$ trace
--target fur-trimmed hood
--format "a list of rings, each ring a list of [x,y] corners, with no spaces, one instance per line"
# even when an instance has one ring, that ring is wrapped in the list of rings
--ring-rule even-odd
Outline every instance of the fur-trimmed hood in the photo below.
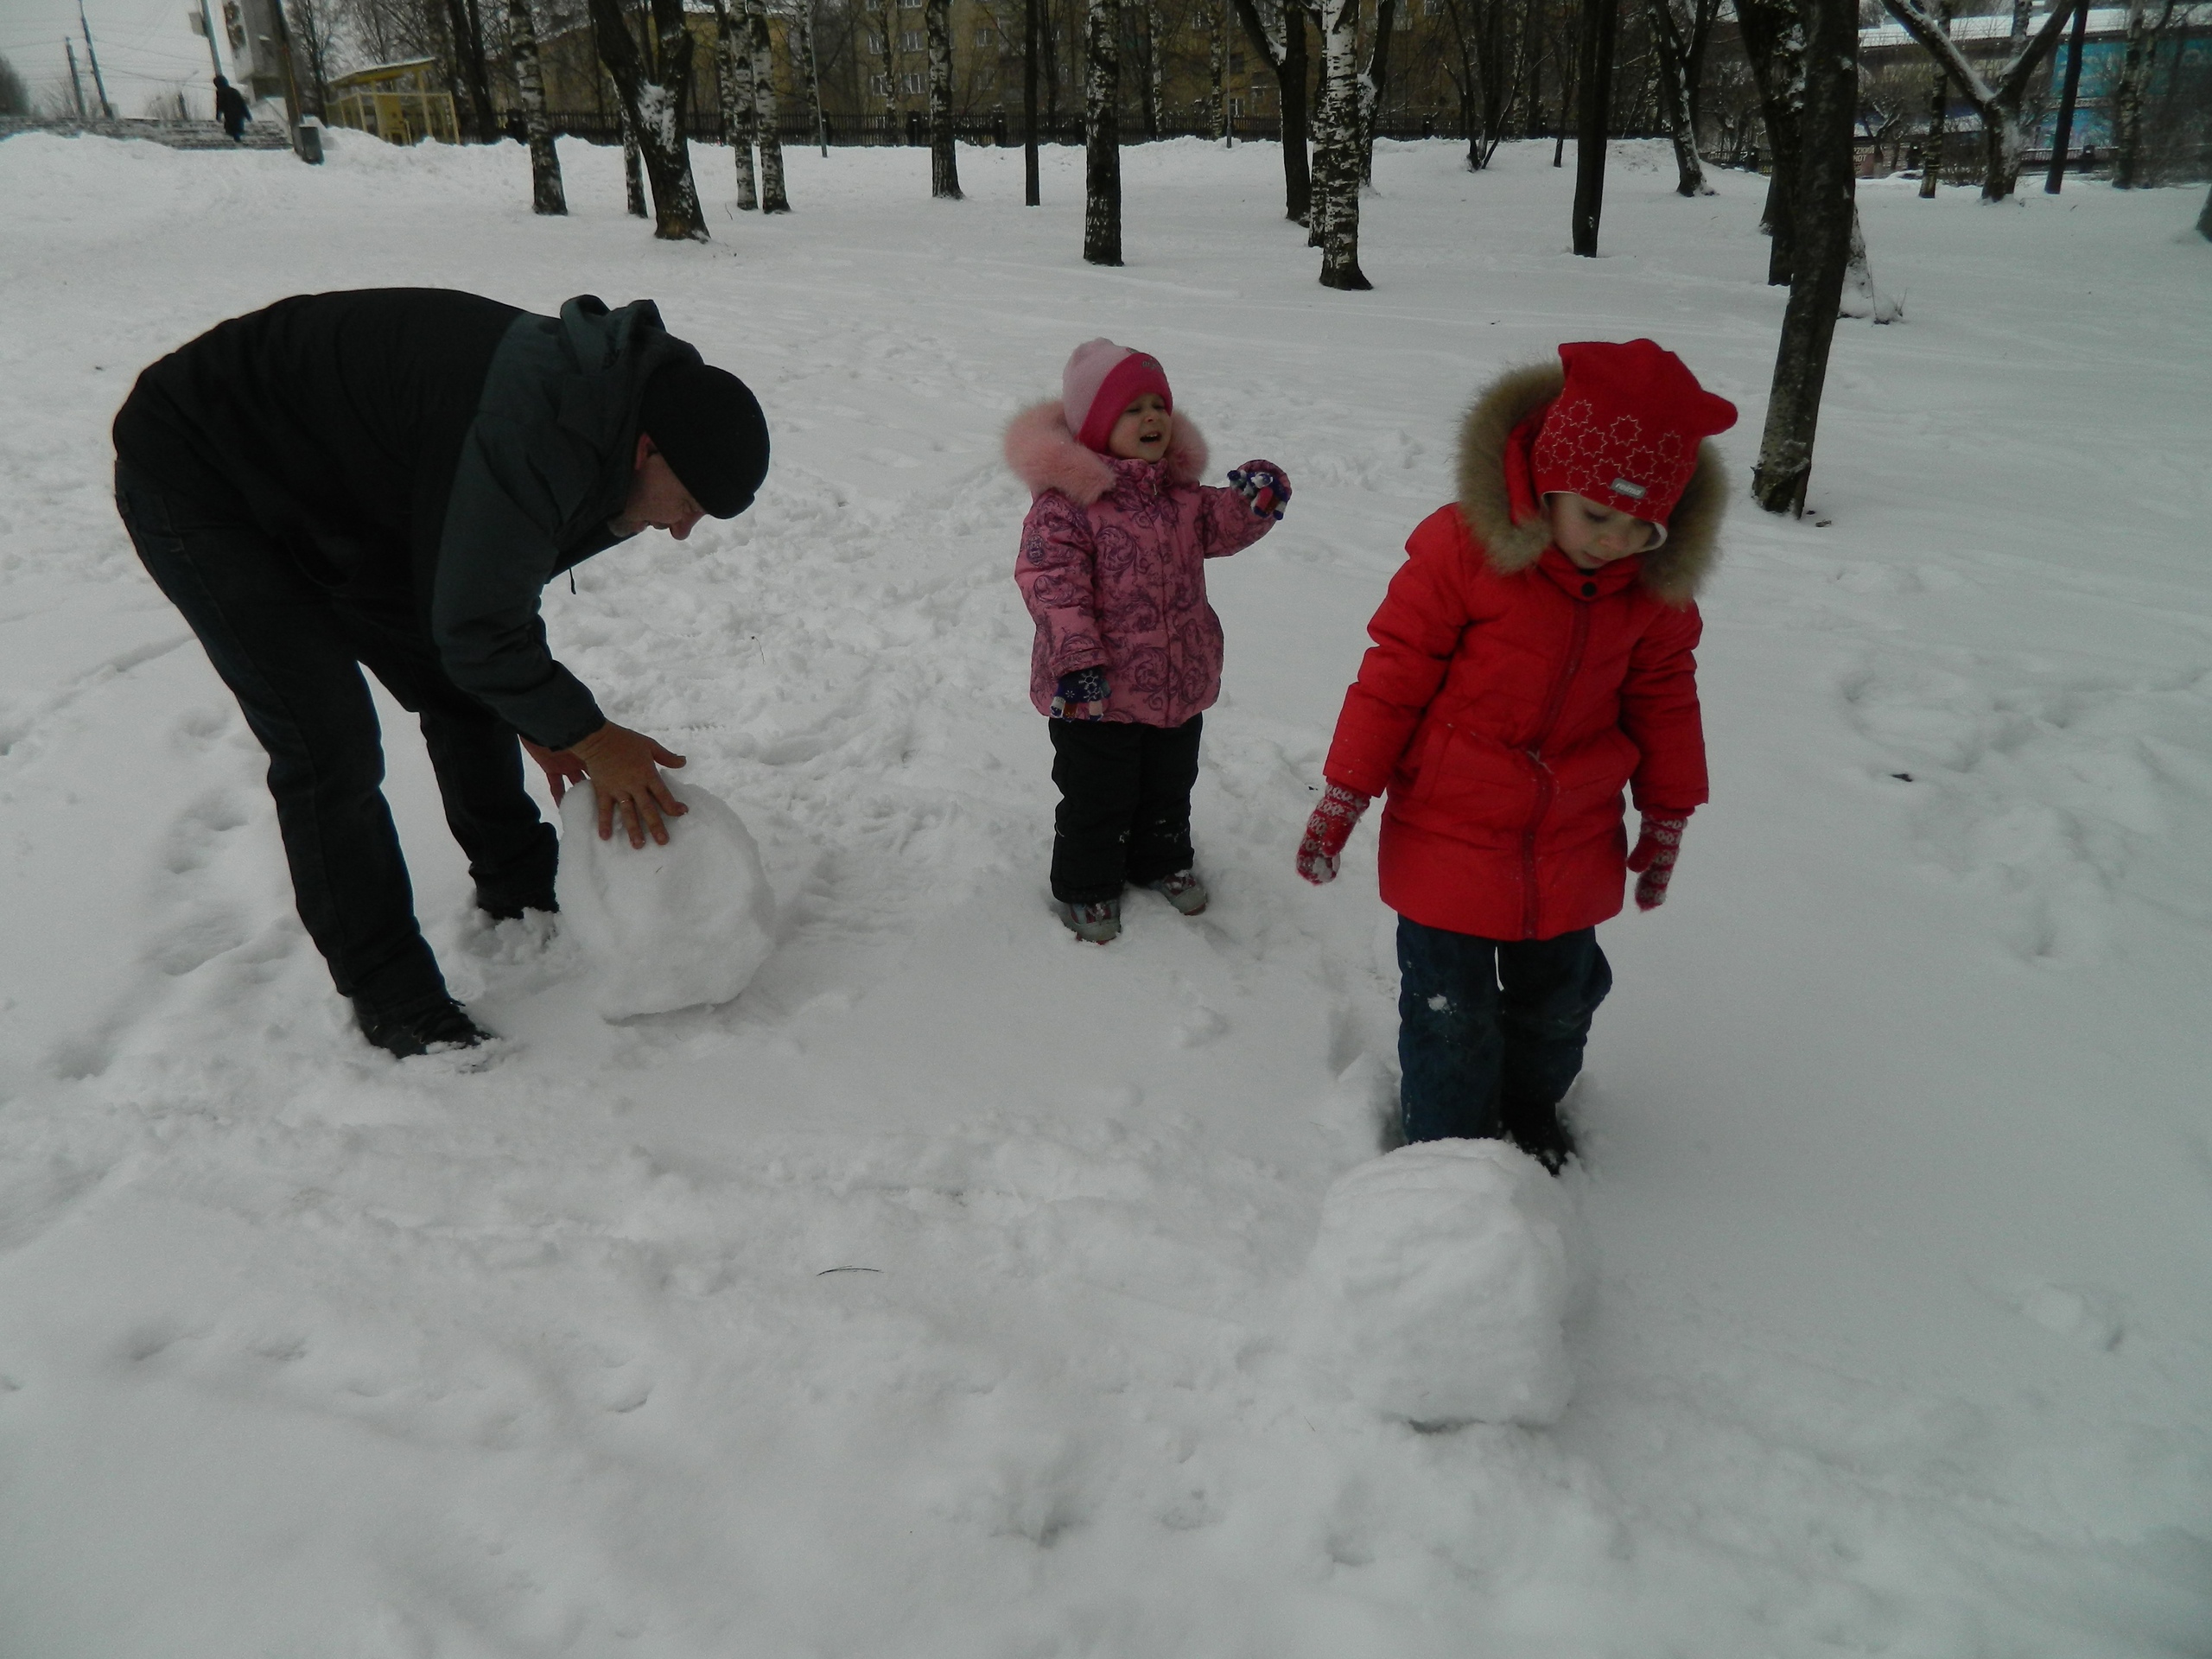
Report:
[[[1120,480],[1121,469],[1148,467],[1151,463],[1111,458],[1084,447],[1068,429],[1061,401],[1052,400],[1031,405],[1014,415],[1004,431],[1003,449],[1008,466],[1035,496],[1056,488],[1086,508],[1110,493]],[[1207,446],[1195,424],[1179,410],[1174,413],[1170,448],[1161,465],[1169,486],[1195,485],[1204,476],[1207,461]]]
[[[1529,457],[1541,414],[1561,394],[1565,373],[1555,361],[1509,371],[1480,394],[1461,423],[1458,461],[1458,501],[1462,515],[1492,569],[1507,575],[1534,565],[1550,544],[1549,521],[1534,494]],[[1718,533],[1727,500],[1726,466],[1711,441],[1700,442],[1695,471],[1669,518],[1668,537],[1659,549],[1642,555],[1638,580],[1653,596],[1677,607],[1693,601],[1718,559]]]

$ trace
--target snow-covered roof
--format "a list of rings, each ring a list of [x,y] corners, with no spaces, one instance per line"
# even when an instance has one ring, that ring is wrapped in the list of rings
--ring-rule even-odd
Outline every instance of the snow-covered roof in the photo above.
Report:
[[[1948,29],[1955,41],[1965,41],[2008,39],[2012,30],[2010,11],[1953,18]],[[2090,8],[2086,31],[2090,37],[2116,37],[2125,33],[2128,8],[2120,6]],[[1903,47],[1916,43],[1904,25],[1891,22],[1859,30],[1860,49]],[[2212,4],[2176,5],[2168,29],[2212,27]],[[2029,19],[2026,32],[2031,37],[2050,16],[2047,8]]]

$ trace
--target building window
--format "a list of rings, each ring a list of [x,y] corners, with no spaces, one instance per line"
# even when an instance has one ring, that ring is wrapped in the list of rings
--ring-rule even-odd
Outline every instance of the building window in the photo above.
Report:
[[[883,52],[885,37],[881,33],[869,33],[867,37],[868,52],[879,55]]]
[[[977,29],[976,35],[975,44],[979,47],[987,47],[994,43],[994,30],[988,27],[982,27]]]
[[[1233,97],[1229,99],[1229,112],[1232,118],[1240,118],[1244,114],[1244,105],[1243,99]]]
[[[920,52],[925,48],[925,38],[922,30],[903,30],[900,38],[901,50],[907,52]]]
[[[920,96],[925,92],[925,75],[918,72],[909,72],[901,75],[901,86],[904,92],[911,96]]]
[[[880,74],[874,74],[869,79],[869,87],[872,94],[878,97],[887,96],[887,79]]]

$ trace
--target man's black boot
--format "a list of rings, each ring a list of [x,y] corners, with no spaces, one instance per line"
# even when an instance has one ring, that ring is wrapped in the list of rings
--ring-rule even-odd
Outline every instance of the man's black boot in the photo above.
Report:
[[[357,1020],[368,1042],[403,1059],[431,1052],[474,1048],[493,1039],[493,1034],[475,1023],[463,1007],[448,996],[395,1011],[378,1010],[359,998],[355,1000]]]

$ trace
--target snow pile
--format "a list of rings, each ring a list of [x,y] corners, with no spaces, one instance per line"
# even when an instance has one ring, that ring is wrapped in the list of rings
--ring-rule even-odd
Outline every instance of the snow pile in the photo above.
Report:
[[[1564,1326],[1581,1293],[1584,1269],[1573,1211],[1560,1185],[1529,1155],[1502,1140],[1452,1140],[1407,1146],[1346,1173],[1329,1188],[1306,1276],[1305,1348],[1315,1364],[1374,1411],[1423,1426],[1481,1421],[1548,1425],[1562,1415],[1573,1387]]]
[[[557,891],[564,928],[579,944],[590,965],[594,1001],[608,1020],[728,1001],[741,993],[773,949],[773,898],[755,841],[731,806],[703,788],[670,780],[671,790],[689,811],[667,820],[670,841],[634,849],[621,832],[605,841],[598,836],[596,798],[589,789],[571,790],[561,805],[563,840]]]

